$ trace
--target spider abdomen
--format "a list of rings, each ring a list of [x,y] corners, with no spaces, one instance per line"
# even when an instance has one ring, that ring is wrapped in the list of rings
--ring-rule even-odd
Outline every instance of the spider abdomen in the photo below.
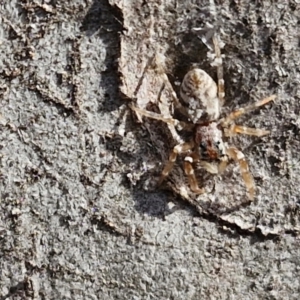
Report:
[[[193,123],[205,120],[209,121],[218,119],[220,114],[220,102],[217,95],[217,86],[214,80],[203,70],[198,68],[194,68],[187,73],[184,78],[181,86],[180,93],[182,99],[188,110],[188,113]]]

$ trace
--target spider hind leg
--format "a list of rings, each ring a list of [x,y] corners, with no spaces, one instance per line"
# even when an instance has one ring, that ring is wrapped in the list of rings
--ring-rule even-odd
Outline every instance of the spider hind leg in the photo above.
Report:
[[[224,103],[225,93],[225,87],[224,78],[223,63],[220,46],[219,38],[218,36],[214,36],[212,40],[213,40],[214,47],[215,51],[215,60],[214,65],[215,65],[217,69],[218,89],[218,96],[220,103],[220,104],[222,107]]]
[[[265,98],[258,102],[237,110],[232,112],[226,117],[225,118],[222,123],[226,126],[228,124],[235,119],[246,113],[247,113],[259,107],[263,106],[272,101],[275,100],[276,96],[277,95],[272,95],[270,96]]]

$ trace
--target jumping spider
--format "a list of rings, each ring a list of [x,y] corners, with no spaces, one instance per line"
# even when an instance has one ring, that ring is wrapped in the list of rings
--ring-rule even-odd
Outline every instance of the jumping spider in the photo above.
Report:
[[[248,197],[252,200],[255,195],[255,185],[253,177],[249,170],[249,167],[243,153],[235,147],[229,146],[222,138],[232,136],[238,133],[246,134],[260,137],[269,134],[269,131],[237,125],[233,121],[240,116],[268,103],[276,98],[275,94],[258,102],[232,112],[223,118],[220,118],[221,109],[224,103],[225,94],[224,89],[222,58],[219,43],[219,38],[215,35],[212,39],[213,41],[215,54],[214,63],[217,69],[218,84],[203,70],[195,67],[186,74],[181,85],[180,91],[181,103],[173,90],[174,105],[186,119],[186,122],[180,121],[173,118],[168,118],[153,112],[141,109],[131,104],[131,108],[138,114],[154,119],[160,120],[172,126],[193,132],[193,137],[191,141],[187,142],[183,142],[175,146],[170,154],[169,159],[164,168],[160,177],[159,184],[168,176],[173,167],[178,155],[185,154],[184,163],[184,171],[187,176],[191,190],[197,194],[203,194],[205,189],[199,188],[193,167],[196,163],[212,174],[221,174],[225,169],[230,158],[239,164],[240,170],[248,192]],[[164,74],[165,81],[168,77]]]

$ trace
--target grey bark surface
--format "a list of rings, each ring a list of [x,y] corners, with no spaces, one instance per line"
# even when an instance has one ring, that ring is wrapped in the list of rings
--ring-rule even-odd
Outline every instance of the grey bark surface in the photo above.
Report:
[[[0,92],[1,98],[0,173],[0,299],[300,299],[299,200],[300,61],[299,40],[300,1],[174,1],[95,1],[33,1],[3,0],[0,7]],[[208,49],[192,29],[196,27],[206,27],[209,22],[217,28],[223,42],[226,95],[225,113],[273,94],[277,95],[275,102],[242,118],[239,124],[271,130],[271,134],[263,138],[243,137],[233,138],[232,143],[244,151],[257,185],[257,198],[251,203],[246,201],[244,186],[236,164],[231,164],[223,176],[214,176],[204,173],[202,185],[213,192],[196,197],[189,194],[180,161],[162,188],[153,188],[150,181],[159,174],[171,148],[176,144],[164,123],[144,119],[141,124],[127,106],[132,100],[162,111],[165,107],[156,102],[161,82],[155,71],[147,67],[152,56],[159,53],[174,90],[190,66],[196,63],[216,80],[215,72],[207,58]],[[170,102],[168,89],[162,98]]]

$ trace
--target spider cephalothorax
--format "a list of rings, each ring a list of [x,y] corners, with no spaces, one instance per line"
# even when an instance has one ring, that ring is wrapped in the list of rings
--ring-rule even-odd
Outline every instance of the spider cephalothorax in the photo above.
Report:
[[[194,142],[198,147],[200,156],[203,160],[212,161],[218,160],[226,155],[225,149],[225,145],[223,141],[223,135],[222,131],[218,127],[217,122],[212,122],[208,123],[200,124],[195,127]]]
[[[248,191],[249,198],[253,200],[255,193],[255,185],[254,180],[251,174],[243,153],[235,147],[227,145],[224,141],[224,137],[232,136],[241,133],[260,137],[270,132],[265,130],[236,125],[233,121],[242,115],[275,99],[275,94],[256,103],[232,112],[228,115],[220,119],[220,115],[221,109],[224,103],[224,86],[222,60],[218,38],[215,36],[213,40],[215,51],[215,57],[214,64],[217,68],[218,85],[203,69],[195,68],[186,73],[180,88],[181,102],[176,96],[175,92],[172,93],[175,106],[186,119],[185,121],[181,121],[171,118],[167,118],[161,115],[141,109],[132,105],[131,108],[138,114],[165,122],[172,128],[177,125],[180,129],[190,130],[194,132],[193,137],[189,142],[182,142],[174,147],[170,155],[169,159],[162,172],[159,182],[161,183],[168,175],[172,169],[178,155],[185,154],[184,163],[184,170],[188,178],[191,190],[196,193],[200,194],[204,192],[204,189],[199,188],[193,167],[197,164],[204,168],[211,173],[222,173],[226,167],[229,159],[233,160],[239,164],[242,176]],[[167,82],[167,77],[164,73],[163,79]]]

